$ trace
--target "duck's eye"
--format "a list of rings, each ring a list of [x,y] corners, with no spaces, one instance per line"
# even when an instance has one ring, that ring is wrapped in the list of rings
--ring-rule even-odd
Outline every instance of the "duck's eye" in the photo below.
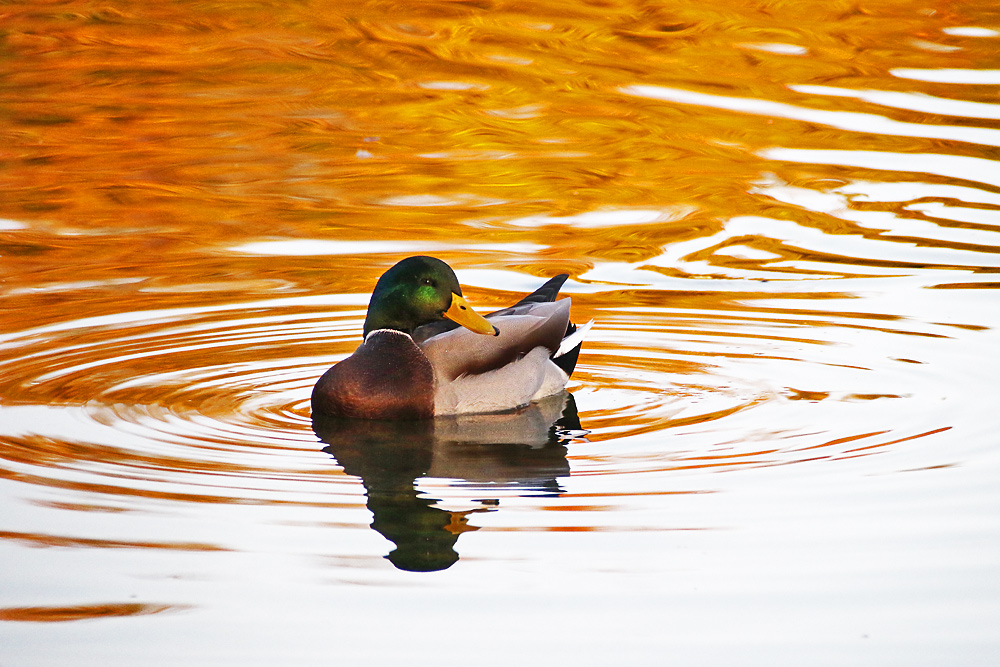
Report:
[[[422,285],[434,286],[435,282],[434,284],[434,280],[428,277],[424,277],[420,281]]]

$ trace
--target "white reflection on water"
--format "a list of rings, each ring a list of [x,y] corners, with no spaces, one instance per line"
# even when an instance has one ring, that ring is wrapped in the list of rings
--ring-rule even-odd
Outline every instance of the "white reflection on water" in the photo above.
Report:
[[[850,194],[860,191],[856,183],[821,191],[808,188],[794,187],[774,180],[762,179],[752,191],[783,202],[852,222],[863,228],[883,230],[878,237],[884,237],[886,242],[870,239],[863,241],[853,240],[850,247],[839,247],[837,236],[823,243],[826,249],[840,255],[861,258],[895,260],[899,262],[973,267],[996,266],[1000,261],[995,250],[1000,243],[997,230],[970,229],[939,226],[929,221],[903,217],[892,212],[859,210],[851,207],[853,199]],[[1000,224],[1000,211],[995,211],[947,207],[940,203],[929,202],[905,206],[903,210],[940,211],[939,217],[944,217],[950,212],[953,218],[974,222],[970,217],[986,223]],[[893,237],[942,242],[940,244],[963,244],[962,248],[932,247],[916,247],[895,242]],[[980,253],[967,246],[977,244],[981,246]],[[755,232],[763,235],[774,233],[762,229]],[[915,185],[906,189],[912,194],[918,190]],[[866,244],[874,244],[879,248],[863,249]],[[774,221],[774,225],[781,226],[783,221]],[[865,201],[877,201],[869,195]],[[927,196],[926,191],[920,189],[921,195]],[[814,251],[825,249],[813,246]]]
[[[949,206],[939,202],[912,203],[906,206],[906,210],[919,211],[930,217],[961,222],[967,222],[982,225],[990,225],[1000,227],[1000,210],[986,210],[962,207]],[[984,235],[980,238],[984,243],[989,241]]]
[[[1000,119],[1000,105],[995,104],[943,98],[919,93],[871,90],[857,90],[815,85],[789,85],[790,89],[806,95],[818,95],[853,98],[884,106],[926,113],[971,118]]]
[[[26,229],[29,227],[26,223],[8,219],[0,219],[0,231],[8,231]]]
[[[978,69],[963,69],[949,68],[933,69],[893,68],[889,73],[900,78],[931,82],[976,85],[993,85],[1000,84],[1000,70]]]
[[[704,106],[778,118],[785,118],[824,125],[845,130],[895,136],[950,140],[994,146],[1000,146],[1000,129],[909,123],[898,121],[874,114],[812,109],[756,98],[728,97],[658,86],[634,85],[622,89],[623,93],[678,103]]]
[[[949,27],[942,30],[943,33],[955,36],[976,37],[982,37],[987,38],[996,37],[1000,37],[1000,31],[983,27],[967,26],[960,26],[958,27]]]
[[[916,198],[940,198],[951,199],[970,204],[985,204],[1000,206],[1000,194],[973,187],[929,182],[884,182],[855,180],[837,188],[838,191],[851,196],[852,200],[862,202],[866,201],[899,202],[911,201]]]
[[[738,45],[744,48],[783,55],[801,56],[809,54],[809,48],[802,46],[793,44],[768,42],[769,43],[746,43]]]
[[[773,160],[856,167],[866,169],[939,175],[1000,187],[1000,170],[996,161],[976,157],[927,153],[898,153],[875,151],[829,150],[786,148],[769,148],[758,152],[763,157]]]

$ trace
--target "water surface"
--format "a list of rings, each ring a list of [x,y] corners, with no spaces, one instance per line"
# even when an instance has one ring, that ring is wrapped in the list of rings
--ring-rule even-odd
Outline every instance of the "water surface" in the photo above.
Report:
[[[378,3],[100,3],[7,3],[0,33],[0,652],[2,664],[357,664],[414,661],[463,666],[564,661],[576,664],[990,664],[1000,653],[1000,457],[995,410],[1000,282],[1000,17],[989,2],[722,2]],[[357,430],[312,421],[308,395],[319,374],[358,345],[368,296],[378,276],[399,259],[417,253],[436,255],[454,266],[470,300],[484,312],[513,302],[552,275],[566,271],[575,320],[596,322],[566,395],[516,414]]]

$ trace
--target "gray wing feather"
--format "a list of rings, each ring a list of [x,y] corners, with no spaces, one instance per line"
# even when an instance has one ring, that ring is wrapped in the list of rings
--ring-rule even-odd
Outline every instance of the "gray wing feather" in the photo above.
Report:
[[[569,325],[571,299],[564,299],[556,302],[520,303],[508,309],[491,314],[486,317],[501,332],[496,336],[488,336],[474,333],[464,328],[458,328],[438,334],[418,343],[429,360],[439,380],[450,381],[462,376],[484,373],[504,366],[518,359],[539,346],[547,347],[552,355],[557,351]]]

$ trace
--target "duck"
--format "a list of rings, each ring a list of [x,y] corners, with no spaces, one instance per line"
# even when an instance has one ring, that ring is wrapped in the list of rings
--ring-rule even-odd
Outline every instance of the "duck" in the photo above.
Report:
[[[331,367],[317,381],[310,396],[313,417],[376,420],[420,420],[459,415],[494,413],[515,410],[563,391],[576,366],[583,340],[593,321],[579,327],[570,322],[571,298],[555,299],[569,275],[559,274],[513,305],[484,316],[476,312],[466,300],[454,270],[442,260],[427,256],[413,256],[396,263],[378,279],[370,299],[363,330],[363,341],[351,355]]]

